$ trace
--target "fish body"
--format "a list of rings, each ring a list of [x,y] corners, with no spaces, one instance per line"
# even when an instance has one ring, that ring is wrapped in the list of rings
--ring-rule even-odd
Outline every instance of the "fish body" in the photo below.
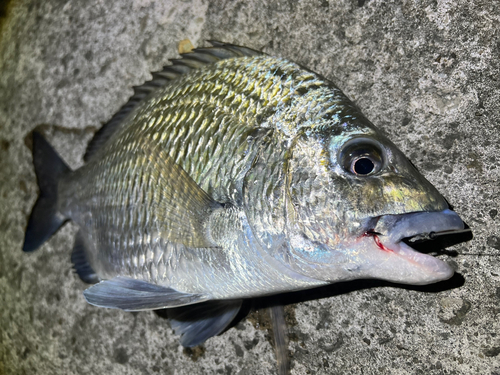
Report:
[[[116,116],[90,146],[86,164],[78,170],[70,171],[59,162],[48,188],[40,185],[41,194],[29,222],[25,242],[25,251],[34,250],[66,220],[70,219],[80,226],[72,261],[83,280],[97,283],[85,291],[86,300],[98,306],[136,310],[190,306],[192,313],[203,301],[215,301],[204,321],[205,326],[220,322],[220,327],[211,330],[209,337],[223,330],[239,309],[241,299],[310,288],[335,282],[363,278],[376,278],[408,284],[426,284],[452,277],[453,269],[441,260],[415,251],[400,240],[424,233],[463,229],[463,221],[449,208],[445,199],[413,166],[398,148],[377,129],[336,86],[324,78],[285,59],[268,56],[246,48],[217,43],[213,48],[198,49],[156,75],[153,81],[136,91],[135,100]],[[173,320],[188,346],[208,337],[182,323],[193,319],[184,309]],[[51,152],[50,146],[37,134],[34,139],[35,166],[40,183],[46,173],[41,159]],[[53,218],[40,230],[39,218],[42,214]]]

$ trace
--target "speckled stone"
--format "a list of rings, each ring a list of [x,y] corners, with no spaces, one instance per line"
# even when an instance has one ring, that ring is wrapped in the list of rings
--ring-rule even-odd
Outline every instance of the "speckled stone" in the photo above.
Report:
[[[69,223],[39,251],[29,255],[21,252],[24,230],[37,190],[27,134],[42,124],[50,141],[73,169],[81,165],[86,144],[94,133],[132,94],[131,86],[140,84],[177,54],[177,42],[188,38],[195,46],[205,45],[205,40],[214,39],[252,47],[300,63],[336,82],[375,124],[384,130],[443,194],[474,232],[474,240],[451,247],[448,258],[455,264],[459,274],[447,283],[416,288],[377,282],[353,282],[288,297],[287,317],[290,327],[291,374],[423,374],[500,374],[500,260],[499,253],[500,101],[499,40],[500,9],[495,2],[459,0],[418,1],[346,0],[263,1],[143,0],[113,1],[9,0],[0,4],[0,375],[143,374],[191,375],[196,374],[258,375],[276,373],[276,363],[266,320],[256,312],[222,335],[209,340],[203,347],[185,351],[179,344],[167,321],[153,312],[130,313],[96,308],[85,303],[82,292],[86,287],[72,271],[69,256],[76,228]]]

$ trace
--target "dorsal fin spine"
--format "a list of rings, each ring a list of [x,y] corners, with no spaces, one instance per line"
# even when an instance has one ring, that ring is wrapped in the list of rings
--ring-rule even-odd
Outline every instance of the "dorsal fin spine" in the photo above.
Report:
[[[87,162],[106,142],[120,126],[123,120],[147,97],[153,92],[160,88],[165,87],[169,82],[178,78],[183,75],[207,65],[215,63],[220,60],[246,56],[253,56],[262,55],[261,52],[244,47],[238,46],[216,41],[209,40],[213,47],[195,49],[191,52],[182,54],[180,59],[175,59],[171,60],[172,65],[165,66],[161,71],[152,73],[154,79],[146,82],[142,85],[134,87],[134,94],[124,106],[95,134],[89,144],[83,160]]]

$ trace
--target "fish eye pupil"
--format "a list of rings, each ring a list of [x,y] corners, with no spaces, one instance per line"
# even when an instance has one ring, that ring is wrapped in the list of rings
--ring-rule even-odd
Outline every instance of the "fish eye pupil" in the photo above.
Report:
[[[367,175],[371,173],[374,170],[375,166],[374,162],[367,157],[362,157],[354,161],[353,166],[353,172],[358,175]]]
[[[337,160],[346,172],[359,177],[367,177],[379,173],[385,166],[384,148],[380,143],[375,140],[366,138],[354,138],[345,143],[338,153]]]

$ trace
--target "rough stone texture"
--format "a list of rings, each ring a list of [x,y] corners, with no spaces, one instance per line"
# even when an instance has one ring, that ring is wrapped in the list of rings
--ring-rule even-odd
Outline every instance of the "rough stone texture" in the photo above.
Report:
[[[263,1],[141,0],[119,1],[12,0],[1,4],[0,33],[0,374],[272,374],[277,370],[268,332],[256,314],[196,350],[183,350],[166,321],[152,312],[130,313],[95,308],[86,304],[81,293],[85,286],[72,271],[69,256],[75,228],[68,224],[37,253],[23,254],[21,249],[26,222],[37,192],[27,134],[35,127],[44,123],[48,138],[73,168],[81,165],[85,146],[93,133],[132,95],[131,87],[150,78],[149,74],[177,55],[177,42],[188,37],[196,47],[209,38],[253,47],[296,61],[336,82],[393,141],[398,144],[474,230],[474,240],[455,246],[449,258],[461,274],[445,284],[422,288],[406,288],[380,283],[352,283],[290,298],[288,308],[291,336],[292,374],[500,374],[500,315],[499,145],[500,137],[499,38],[500,10],[496,2],[459,0],[455,1],[314,0],[269,2]]]

